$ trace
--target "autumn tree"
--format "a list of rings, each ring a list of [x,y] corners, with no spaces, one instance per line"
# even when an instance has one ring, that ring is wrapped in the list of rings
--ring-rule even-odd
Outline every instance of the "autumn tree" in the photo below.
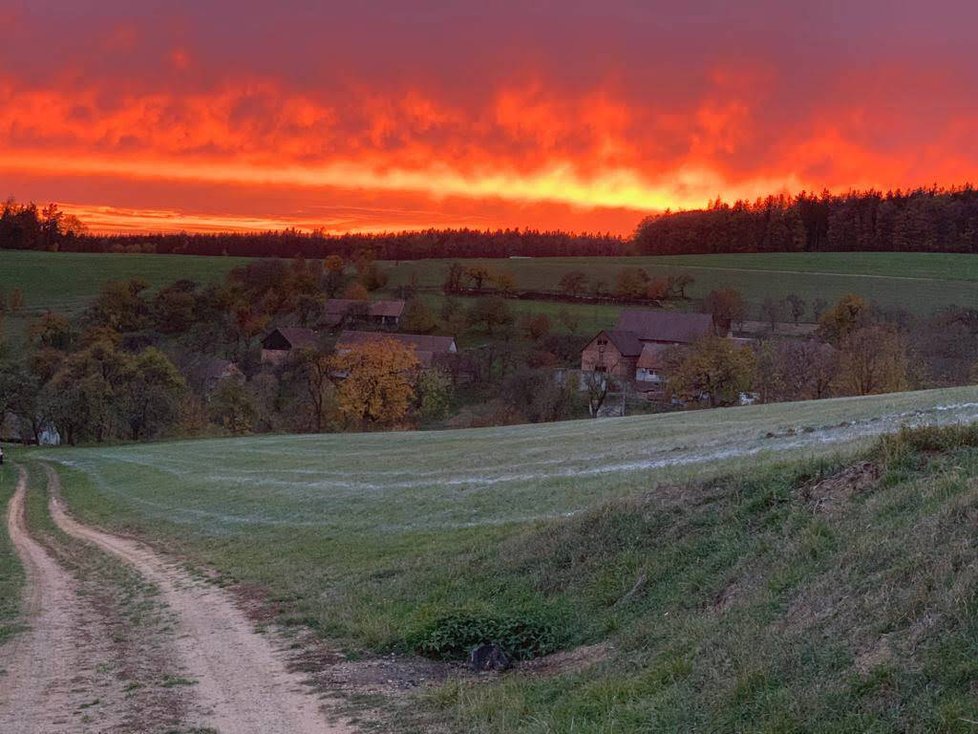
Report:
[[[515,276],[511,273],[507,271],[500,271],[491,277],[497,292],[506,296],[511,296],[516,290],[516,283]]]
[[[797,324],[802,316],[804,315],[806,308],[806,301],[796,294],[790,294],[784,298],[785,305],[792,318],[793,323]]]
[[[695,279],[688,273],[679,273],[666,276],[669,283],[669,296],[673,298],[679,298],[684,300],[687,298],[686,289],[694,283]]]
[[[437,325],[433,313],[424,300],[418,297],[414,297],[407,301],[402,318],[402,327],[408,332],[413,333],[426,334],[434,330]]]
[[[742,322],[746,315],[746,304],[740,292],[731,288],[712,290],[707,296],[704,302],[705,309],[712,315],[715,328],[718,334],[723,335],[729,333],[733,323]]]
[[[492,273],[488,268],[482,265],[471,265],[464,269],[465,276],[472,284],[476,291],[481,291],[485,282],[492,278]]]
[[[817,333],[822,340],[832,344],[839,344],[857,329],[868,325],[871,319],[869,306],[863,298],[857,295],[851,294],[842,297],[832,308],[823,312],[819,318]]]
[[[118,402],[119,409],[128,428],[128,439],[137,440],[154,437],[175,423],[179,410],[179,402],[186,386],[183,377],[169,359],[159,350],[151,347],[144,350],[130,360],[121,379]]]
[[[327,257],[323,262],[323,270],[321,283],[323,291],[327,298],[334,298],[342,291],[345,281],[345,272],[346,266],[342,258],[339,255],[333,254]]]
[[[501,327],[507,326],[513,323],[513,315],[505,299],[497,296],[479,298],[469,311],[469,322],[483,327],[487,334],[491,335]]]
[[[760,391],[762,402],[790,401],[821,399],[830,396],[837,371],[837,356],[834,347],[814,339],[801,340],[785,339],[781,340],[766,340],[757,347],[757,366],[755,386]]]
[[[405,420],[415,395],[414,386],[419,366],[419,362],[413,348],[391,339],[378,338],[352,347],[334,355],[329,362],[330,372],[337,376],[337,410],[342,421],[350,427],[365,428],[371,425],[394,426]]]
[[[447,295],[460,293],[463,288],[463,280],[466,274],[466,270],[464,266],[457,262],[452,262],[449,266],[446,272],[446,276],[442,286],[443,292]]]
[[[905,390],[908,386],[908,362],[905,345],[900,335],[890,327],[879,323],[854,328],[843,336],[839,343],[839,365],[838,382],[840,390],[848,394],[865,395]]]
[[[546,314],[540,314],[526,313],[521,316],[519,320],[519,329],[522,331],[524,338],[533,341],[538,341],[550,333],[550,321]]]
[[[668,384],[668,390],[674,397],[687,402],[696,402],[706,395],[711,407],[734,404],[738,401],[740,394],[750,389],[756,364],[755,356],[750,349],[738,346],[728,339],[712,336],[696,341],[680,359],[673,375]]]
[[[622,298],[637,299],[645,297],[650,275],[642,268],[636,267],[626,267],[618,271],[616,278],[616,283],[615,294]]]
[[[440,370],[428,369],[420,372],[415,386],[416,396],[416,407],[419,417],[426,421],[436,421],[447,417],[451,409],[454,398],[454,391],[451,377]]]
[[[762,317],[767,323],[771,332],[775,331],[781,311],[779,302],[772,297],[767,297],[762,302],[760,311]]]
[[[562,294],[572,298],[577,298],[587,292],[588,284],[588,277],[583,271],[577,270],[565,272],[558,281],[558,289]]]
[[[570,308],[562,307],[557,311],[557,321],[570,333],[575,335],[580,325],[580,319]]]
[[[309,429],[318,432],[324,430],[329,412],[335,401],[336,392],[334,384],[334,374],[333,358],[312,349],[301,349],[293,356],[291,365],[294,369],[295,374],[302,386],[311,414]]]
[[[243,380],[239,376],[221,381],[211,398],[208,407],[211,420],[224,428],[229,432],[236,435],[243,435],[253,432],[258,415],[258,411],[254,401]]]
[[[74,335],[71,323],[67,317],[61,314],[48,311],[38,319],[32,321],[28,328],[28,342],[36,349],[52,349],[62,351],[66,351],[71,348]]]

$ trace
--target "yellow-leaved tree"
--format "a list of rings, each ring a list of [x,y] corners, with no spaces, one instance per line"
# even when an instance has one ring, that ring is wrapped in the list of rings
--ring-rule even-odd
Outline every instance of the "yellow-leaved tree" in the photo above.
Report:
[[[339,377],[336,397],[338,413],[342,421],[350,427],[365,428],[371,425],[392,426],[402,422],[407,415],[414,398],[414,385],[418,374],[419,362],[413,348],[391,339],[377,338],[352,346],[331,357],[331,371]]]

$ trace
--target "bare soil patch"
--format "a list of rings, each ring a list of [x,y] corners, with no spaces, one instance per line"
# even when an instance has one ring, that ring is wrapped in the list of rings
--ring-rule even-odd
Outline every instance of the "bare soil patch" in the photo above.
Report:
[[[547,677],[578,672],[608,659],[613,651],[612,646],[606,643],[581,646],[570,650],[558,652],[518,664],[517,670],[534,675]]]
[[[815,512],[826,514],[835,514],[847,505],[853,497],[867,491],[876,485],[880,477],[880,466],[868,461],[855,464],[834,475],[802,489],[801,494],[803,500],[809,503]]]

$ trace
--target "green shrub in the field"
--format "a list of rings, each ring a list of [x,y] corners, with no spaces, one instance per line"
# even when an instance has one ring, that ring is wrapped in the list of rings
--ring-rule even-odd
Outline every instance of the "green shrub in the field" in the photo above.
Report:
[[[556,623],[537,612],[520,613],[514,612],[501,615],[467,612],[456,612],[436,618],[411,637],[410,644],[419,654],[436,659],[451,660],[465,659],[473,647],[483,644],[498,644],[508,655],[517,660],[526,660],[555,651],[564,639]]]

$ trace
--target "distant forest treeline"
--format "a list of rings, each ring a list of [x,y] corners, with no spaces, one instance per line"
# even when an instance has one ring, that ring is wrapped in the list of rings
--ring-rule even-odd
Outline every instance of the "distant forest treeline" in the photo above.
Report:
[[[866,191],[836,195],[825,192],[819,195],[803,193],[794,197],[773,196],[751,202],[739,201],[731,205],[717,201],[707,209],[659,214],[648,217],[640,223],[633,240],[633,252],[645,255],[767,252],[834,251],[978,252],[978,190],[965,186],[958,188],[934,188],[892,192]]]
[[[168,254],[322,258],[334,254],[349,260],[368,250],[375,259],[402,260],[433,258],[497,258],[519,256],[547,257],[822,251],[978,252],[978,191],[969,185],[957,188],[934,188],[882,193],[878,191],[771,196],[764,199],[727,204],[718,200],[705,209],[657,214],[643,219],[631,240],[610,235],[576,234],[556,231],[518,230],[433,229],[403,233],[333,235],[292,231],[255,233],[100,235],[87,234],[82,223],[51,205],[43,208],[8,200],[0,211],[0,249],[57,250],[80,252],[128,252]]]

